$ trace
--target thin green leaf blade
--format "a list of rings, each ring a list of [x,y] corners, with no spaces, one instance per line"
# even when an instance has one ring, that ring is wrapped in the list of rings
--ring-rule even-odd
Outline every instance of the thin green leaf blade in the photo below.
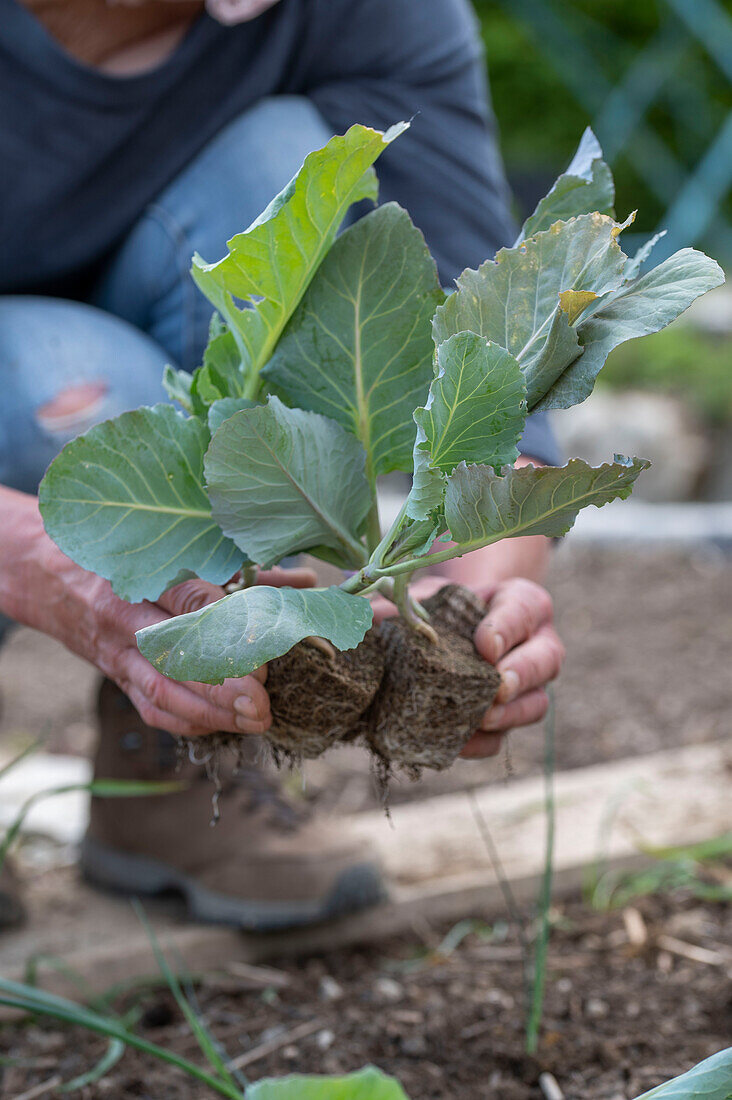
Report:
[[[224,421],[214,436],[205,460],[206,478],[215,519],[250,559],[263,567],[274,563],[286,556],[319,544],[348,552],[358,565],[363,553],[357,540],[370,505],[370,493],[365,474],[365,456],[359,441],[333,421],[318,414],[297,409],[289,409],[273,396],[267,404],[242,411]]]
[[[338,587],[323,589],[297,589],[255,586],[230,595],[198,611],[172,618],[137,632],[139,651],[159,671],[170,678],[220,684],[225,678],[245,676],[269,661],[284,654],[306,636],[324,637],[340,650],[353,648],[360,643],[372,622],[373,614],[368,600],[345,593]]]
[[[611,351],[623,342],[659,331],[676,319],[696,298],[724,282],[724,274],[717,263],[699,251],[687,248],[679,251],[644,275],[629,282],[600,302],[585,320],[580,319],[578,333],[583,349],[581,357],[568,367],[536,405],[538,409],[567,408],[586,399],[592,391],[595,380]]]
[[[636,1100],[732,1100],[732,1046],[699,1063],[686,1073],[642,1094]]]
[[[270,388],[288,403],[330,416],[358,437],[366,450],[368,466],[374,476],[396,470],[410,470],[413,433],[412,410],[425,400],[432,375],[431,319],[437,306],[444,300],[434,263],[420,231],[412,224],[407,212],[390,202],[361,219],[338,238],[320,267],[263,374]]]
[[[566,466],[537,468],[529,466],[509,470],[501,477],[489,467],[460,465],[448,479],[445,504],[446,521],[453,540],[468,551],[501,539],[526,535],[562,536],[571,528],[580,510],[590,505],[601,506],[612,500],[627,498],[638,475],[651,464],[647,461],[616,456],[616,461],[595,468],[580,459],[572,459]]]
[[[203,483],[203,457],[210,438],[207,426],[197,418],[186,418],[172,407],[163,404],[134,410],[98,425],[68,444],[50,466],[39,488],[40,507],[46,530],[61,549],[79,565],[109,580],[117,596],[130,601],[153,600],[174,584],[194,575],[218,585],[229,579],[241,564],[241,552],[224,536],[212,517],[210,505]]]
[[[323,149],[310,153],[297,175],[248,229],[228,241],[228,254],[217,263],[206,263],[198,256],[194,257],[192,273],[197,285],[227,322],[237,344],[248,388],[241,391],[244,396],[256,396],[256,376],[270,357],[285,326],[332,243],[349,207],[357,201],[377,198],[377,183],[372,164],[389,144],[409,125],[402,122],[384,133],[361,125],[353,125],[345,135],[333,137]],[[233,299],[243,299],[251,308],[239,309]]]
[[[342,1077],[293,1075],[278,1079],[264,1079],[247,1087],[244,1100],[407,1100],[406,1094],[397,1080],[387,1076],[374,1067],[369,1066],[357,1072]]]
[[[500,468],[512,464],[518,456],[518,442],[523,432],[526,418],[526,387],[520,365],[507,350],[471,332],[463,332],[450,337],[437,348],[436,375],[432,382],[426,407],[415,410],[414,419],[426,437],[421,449],[429,451],[430,466],[449,474],[460,462],[485,464]]]
[[[124,1042],[119,1039],[111,1039],[104,1054],[93,1067],[69,1081],[63,1086],[59,1087],[58,1092],[65,1095],[82,1089],[94,1084],[111,1071],[123,1056],[126,1049]]]
[[[591,129],[586,128],[579,146],[566,172],[560,175],[547,195],[540,200],[535,211],[525,222],[515,244],[546,229],[555,222],[595,211],[612,216],[615,196],[613,177],[608,165],[604,162],[601,146]]]
[[[583,352],[578,337],[561,305],[560,294],[567,291],[591,292],[599,296],[621,287],[626,258],[617,241],[621,227],[610,217],[593,213],[553,224],[549,230],[538,233],[516,248],[500,250],[494,261],[487,261],[477,270],[467,269],[457,280],[457,291],[436,311],[433,328],[435,343],[439,344],[457,332],[472,331],[507,349],[520,364],[525,376],[529,411],[533,410],[550,387]]]

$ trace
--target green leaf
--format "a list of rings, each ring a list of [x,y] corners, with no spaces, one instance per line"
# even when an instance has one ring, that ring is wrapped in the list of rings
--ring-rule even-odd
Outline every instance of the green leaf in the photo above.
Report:
[[[368,600],[345,593],[338,587],[323,589],[300,589],[254,586],[225,597],[197,611],[172,618],[137,632],[139,651],[159,671],[172,679],[219,683],[227,678],[247,675],[267,662],[288,652],[297,643],[309,635],[325,638],[342,651],[358,645],[371,625],[373,614]]]
[[[406,1094],[397,1080],[386,1076],[374,1067],[367,1067],[362,1070],[344,1077],[305,1076],[294,1075],[278,1079],[263,1079],[247,1088],[244,1100],[407,1100]]]
[[[602,158],[602,150],[592,130],[586,128],[576,153],[566,172],[559,176],[549,193],[541,199],[535,211],[524,224],[515,244],[546,229],[559,220],[565,221],[580,214],[597,212],[613,216],[614,185],[611,171]]]
[[[528,239],[520,247],[500,250],[494,261],[487,261],[476,271],[468,269],[457,280],[458,289],[436,312],[434,326],[435,343],[440,344],[452,334],[469,330],[507,349],[520,364],[526,380],[528,407],[531,411],[566,369],[582,353],[578,337],[561,305],[559,295],[565,291],[592,292],[598,296],[621,287],[626,257],[616,241],[621,228],[609,217],[599,214],[588,214],[555,224],[548,230]]]
[[[627,498],[638,475],[651,464],[647,461],[616,456],[616,461],[594,468],[580,459],[572,459],[566,466],[538,468],[528,466],[509,470],[501,477],[489,467],[460,465],[448,479],[445,506],[446,521],[453,539],[467,552],[503,538],[527,535],[562,536],[571,528],[580,510],[589,505],[601,506],[615,498]]]
[[[208,423],[212,436],[216,432],[223,422],[237,412],[255,407],[256,403],[246,398],[238,397],[228,397],[215,400],[208,410]]]
[[[271,389],[291,404],[330,416],[360,438],[367,455],[367,468],[373,476],[396,470],[410,470],[414,431],[412,411],[425,400],[432,375],[431,319],[438,304],[444,300],[435,265],[420,231],[415,228],[406,212],[391,202],[361,219],[338,238],[320,267],[263,374]]]
[[[234,335],[218,321],[214,324],[212,319],[209,341],[204,352],[203,365],[194,372],[191,388],[193,393],[199,397],[202,404],[207,406],[220,399],[242,397],[245,387],[246,381],[241,358]]]
[[[624,273],[625,281],[629,281],[639,275],[641,267],[650,256],[656,244],[668,233],[665,229],[651,236],[636,252],[633,257],[629,259],[626,265]]]
[[[358,540],[372,499],[364,472],[365,456],[359,441],[333,421],[316,413],[286,407],[273,395],[267,405],[244,410],[224,421],[214,436],[205,461],[205,473],[215,519],[251,560],[264,567],[272,564],[286,556],[321,544],[347,554],[354,566],[362,564],[364,551]]]
[[[526,416],[526,387],[520,366],[509,352],[471,332],[463,332],[450,337],[437,348],[436,376],[432,382],[426,406],[415,411],[414,419],[426,437],[421,449],[429,451],[429,465],[449,474],[460,462],[485,464],[500,468],[513,463],[518,456],[517,444],[523,432]]]
[[[174,369],[170,364],[166,364],[163,375],[162,383],[165,390],[172,401],[177,401],[185,411],[192,414],[196,414],[200,411],[192,391],[193,375],[186,371]]]
[[[210,504],[203,483],[203,457],[210,438],[207,426],[198,418],[186,418],[170,406],[163,404],[131,411],[104,422],[67,444],[48,469],[39,489],[40,506],[46,530],[62,551],[78,564],[108,579],[117,595],[129,601],[154,600],[169,587],[189,577],[198,576],[217,585],[227,581],[241,564],[241,553],[228,541],[212,518]]]
[[[445,496],[446,480],[442,471],[431,467],[426,432],[418,422],[413,451],[413,467],[412,486],[406,502],[406,516],[413,520],[422,521],[441,510]]]
[[[256,397],[259,371],[268,361],[285,326],[330,247],[350,206],[359,200],[377,198],[377,179],[371,166],[388,144],[406,129],[408,124],[400,123],[384,133],[359,125],[352,126],[345,135],[333,137],[324,148],[308,155],[297,175],[247,230],[228,241],[228,254],[216,263],[206,263],[198,256],[194,256],[192,273],[197,285],[227,322],[238,348],[247,384],[241,395]],[[250,308],[239,309],[234,302],[235,297],[249,303]]]
[[[732,1100],[732,1046],[699,1063],[686,1073],[667,1082],[643,1094],[636,1100]]]
[[[611,351],[623,342],[659,331],[676,319],[696,298],[724,282],[724,274],[716,262],[698,251],[688,248],[676,253],[641,277],[629,282],[616,292],[595,304],[594,311],[578,324],[578,335],[583,348],[582,356],[569,366],[537,405],[539,409],[567,408],[586,399],[592,391],[595,380]]]

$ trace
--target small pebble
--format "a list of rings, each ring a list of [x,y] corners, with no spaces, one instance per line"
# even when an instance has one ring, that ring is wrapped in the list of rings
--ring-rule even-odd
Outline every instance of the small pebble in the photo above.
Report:
[[[414,1057],[422,1057],[427,1053],[428,1049],[427,1041],[423,1035],[415,1035],[401,1040],[401,1048],[404,1054]]]
[[[316,1033],[315,1039],[317,1047],[323,1052],[328,1050],[333,1044],[335,1040],[335,1035],[333,1031],[329,1029],[324,1029]]]
[[[598,998],[589,998],[585,1005],[585,1012],[588,1017],[595,1019],[599,1019],[607,1017],[609,1010],[607,1003]]]
[[[379,977],[374,984],[374,992],[380,999],[392,1002],[400,1001],[404,995],[404,987],[394,980],[388,977]]]
[[[328,975],[326,975],[321,978],[319,985],[319,995],[322,1000],[329,1001],[336,1001],[341,999],[344,995],[343,989],[335,979]]]

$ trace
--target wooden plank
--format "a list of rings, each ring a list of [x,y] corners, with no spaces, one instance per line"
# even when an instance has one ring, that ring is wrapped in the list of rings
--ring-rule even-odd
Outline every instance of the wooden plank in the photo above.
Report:
[[[234,961],[252,963],[344,947],[410,931],[423,932],[425,921],[441,922],[471,915],[493,916],[504,911],[500,887],[483,846],[466,794],[450,794],[393,808],[393,823],[376,811],[351,817],[351,827],[374,843],[384,862],[392,889],[390,901],[372,910],[322,926],[274,935],[241,934],[231,929],[185,925],[169,907],[151,906],[149,910],[162,941],[195,973],[222,968]],[[587,868],[603,850],[607,868],[634,867],[646,862],[638,843],[657,846],[677,845],[711,837],[732,828],[731,771],[732,741],[691,747],[563,773],[556,776],[557,820],[556,897],[566,895],[580,888]],[[88,889],[66,870],[40,877],[30,891],[32,919],[29,927],[0,939],[0,973],[20,978],[29,955],[43,955],[36,978],[48,990],[79,996],[69,972],[91,992],[156,971],[150,947],[127,903]],[[543,789],[540,777],[480,788],[475,794],[519,903],[534,898],[542,869],[544,842]]]

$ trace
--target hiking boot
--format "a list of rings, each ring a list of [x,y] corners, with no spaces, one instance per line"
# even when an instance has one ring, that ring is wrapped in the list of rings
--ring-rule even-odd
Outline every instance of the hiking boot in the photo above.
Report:
[[[98,708],[100,738],[95,763],[95,779],[178,780],[187,786],[173,793],[129,798],[92,798],[90,824],[81,849],[81,869],[88,882],[134,895],[181,894],[195,920],[230,924],[248,930],[271,931],[316,923],[372,905],[384,898],[383,880],[373,853],[361,843],[349,839],[344,821],[330,824],[307,817],[254,762],[257,739],[243,738],[250,761],[242,766],[220,765],[219,823],[211,829],[213,785],[205,769],[186,760],[180,764],[177,738],[146,725],[126,696],[108,679],[100,688]]]
[[[26,916],[25,909],[21,900],[19,883],[12,865],[7,858],[0,868],[0,932],[19,925],[24,922]]]

